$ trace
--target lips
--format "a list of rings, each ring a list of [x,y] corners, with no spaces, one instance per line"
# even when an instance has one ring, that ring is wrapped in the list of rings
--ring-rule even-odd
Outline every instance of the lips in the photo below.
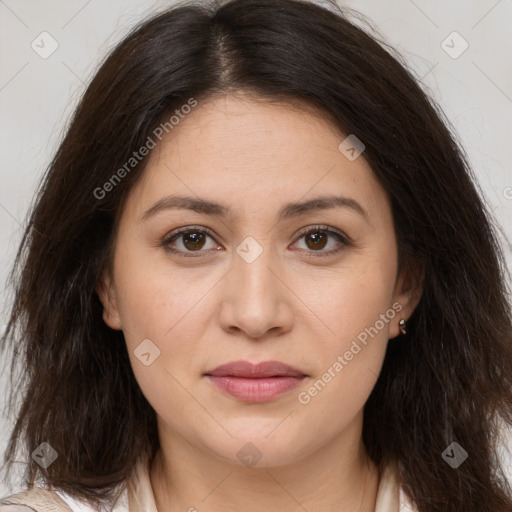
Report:
[[[258,379],[256,378],[281,377],[303,377],[307,375],[293,367],[277,361],[268,361],[259,363],[255,365],[247,361],[240,360],[232,362],[219,366],[213,370],[207,372],[206,375],[219,377],[222,376],[227,376]]]
[[[246,361],[237,361],[224,364],[204,374],[214,386],[223,393],[244,402],[265,402],[278,397],[297,387],[307,375],[295,368],[277,361],[267,361],[254,365]]]

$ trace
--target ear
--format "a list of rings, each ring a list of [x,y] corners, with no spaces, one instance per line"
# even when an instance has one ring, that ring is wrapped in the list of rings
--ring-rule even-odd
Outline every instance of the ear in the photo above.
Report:
[[[116,294],[112,279],[108,271],[105,270],[102,274],[96,285],[95,289],[103,306],[103,321],[111,328],[117,330],[122,330],[121,322],[117,304]]]
[[[402,309],[397,314],[392,322],[389,333],[389,340],[401,334],[399,326],[399,322],[402,318],[407,322],[413,313],[420,301],[423,291],[423,286],[425,275],[425,265],[418,260],[411,257],[407,257],[396,283],[393,304],[397,303],[401,305]]]

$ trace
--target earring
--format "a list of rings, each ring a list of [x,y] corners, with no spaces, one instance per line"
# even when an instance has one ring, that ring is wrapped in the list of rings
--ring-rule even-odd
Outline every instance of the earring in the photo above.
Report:
[[[407,330],[406,329],[406,323],[404,319],[401,319],[399,322],[399,326],[401,333],[402,334],[406,334]]]

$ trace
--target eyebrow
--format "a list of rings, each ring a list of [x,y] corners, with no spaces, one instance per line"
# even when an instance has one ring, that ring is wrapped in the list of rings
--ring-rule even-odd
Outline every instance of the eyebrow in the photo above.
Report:
[[[155,203],[139,217],[139,222],[145,222],[159,213],[173,209],[184,209],[208,215],[233,219],[234,215],[230,208],[219,203],[195,197],[175,195],[162,198]],[[370,224],[369,215],[360,204],[352,198],[340,195],[327,195],[318,197],[302,202],[294,202],[286,203],[279,211],[277,217],[279,222],[280,221],[292,218],[314,211],[336,208],[341,208],[350,209],[358,213]]]

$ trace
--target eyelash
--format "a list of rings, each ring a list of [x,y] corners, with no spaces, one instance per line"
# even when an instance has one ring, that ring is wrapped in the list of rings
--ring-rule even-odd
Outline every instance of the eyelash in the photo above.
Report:
[[[179,236],[185,233],[202,233],[214,238],[213,234],[209,229],[197,226],[189,226],[177,229],[166,236],[160,245],[164,247],[167,252],[178,255],[178,256],[195,258],[202,257],[201,253],[206,252],[201,250],[197,251],[183,251],[170,249],[169,246],[172,242],[179,238]],[[297,241],[309,233],[322,232],[334,236],[343,244],[338,248],[327,251],[311,251],[308,258],[327,257],[336,254],[345,248],[351,245],[348,237],[337,231],[332,229],[327,226],[317,225],[318,226],[309,227],[301,231],[298,235]],[[319,254],[315,254],[315,252],[319,252]]]

